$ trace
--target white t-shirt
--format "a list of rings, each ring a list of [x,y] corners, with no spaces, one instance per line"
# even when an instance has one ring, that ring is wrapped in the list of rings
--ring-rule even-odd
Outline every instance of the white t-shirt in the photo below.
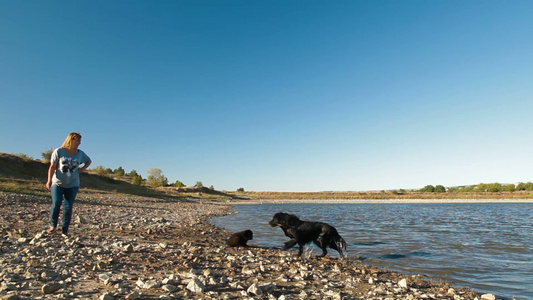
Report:
[[[69,188],[79,186],[80,184],[78,168],[81,164],[85,164],[91,161],[91,160],[82,150],[78,150],[77,154],[73,156],[69,156],[63,148],[58,148],[53,151],[51,158],[51,162],[57,164],[57,167],[54,173],[52,180],[52,184],[65,188]]]

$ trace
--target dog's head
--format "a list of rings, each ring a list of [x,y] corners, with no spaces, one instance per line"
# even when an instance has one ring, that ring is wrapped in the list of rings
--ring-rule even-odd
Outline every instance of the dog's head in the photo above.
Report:
[[[272,227],[278,226],[283,227],[290,227],[298,225],[300,223],[300,219],[296,216],[294,215],[281,212],[279,212],[274,215],[272,219],[269,223]]]
[[[243,232],[243,236],[248,240],[252,240],[253,238],[253,232],[250,230],[246,230]]]

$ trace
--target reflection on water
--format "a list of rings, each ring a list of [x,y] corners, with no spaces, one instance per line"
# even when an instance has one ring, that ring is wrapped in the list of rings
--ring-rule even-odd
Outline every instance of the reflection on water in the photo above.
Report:
[[[279,204],[235,205],[235,214],[212,219],[212,224],[225,228],[232,232],[250,229],[254,232],[254,239],[250,244],[263,247],[280,248],[287,239],[279,227],[272,228],[268,224],[274,213],[282,211],[294,214],[305,220],[321,221],[334,225],[347,243],[349,257],[363,259],[368,263],[409,274],[422,274],[452,282],[459,286],[469,286],[481,292],[491,292],[503,298],[533,299],[533,236],[531,232],[533,221],[533,203],[448,203],[446,204]],[[337,255],[335,251],[328,251],[331,256]]]

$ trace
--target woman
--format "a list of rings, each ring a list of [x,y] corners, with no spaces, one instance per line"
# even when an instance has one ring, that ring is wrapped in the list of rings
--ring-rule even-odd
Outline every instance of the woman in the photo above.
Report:
[[[51,162],[49,167],[46,188],[51,191],[52,200],[51,211],[51,225],[47,232],[51,233],[56,229],[61,205],[64,198],[62,230],[63,235],[67,235],[72,213],[72,207],[80,185],[79,174],[87,169],[91,163],[91,159],[82,151],[78,149],[81,142],[81,134],[73,132],[69,134],[61,146],[53,151],[51,158]]]

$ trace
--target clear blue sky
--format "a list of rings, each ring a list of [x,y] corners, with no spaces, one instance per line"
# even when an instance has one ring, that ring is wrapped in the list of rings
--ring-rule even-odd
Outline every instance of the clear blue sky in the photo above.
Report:
[[[192,186],[197,180],[221,190],[290,191],[355,191],[410,188],[441,184],[447,186],[492,182],[509,183],[533,181],[533,1],[248,1],[80,1],[29,1],[0,0],[0,152],[23,153],[41,159],[41,152],[58,147],[70,131],[83,134],[82,149],[93,159],[93,167],[100,165],[114,169],[121,166],[128,172],[135,168],[145,179],[149,168],[160,168],[171,183],[178,180]]]

